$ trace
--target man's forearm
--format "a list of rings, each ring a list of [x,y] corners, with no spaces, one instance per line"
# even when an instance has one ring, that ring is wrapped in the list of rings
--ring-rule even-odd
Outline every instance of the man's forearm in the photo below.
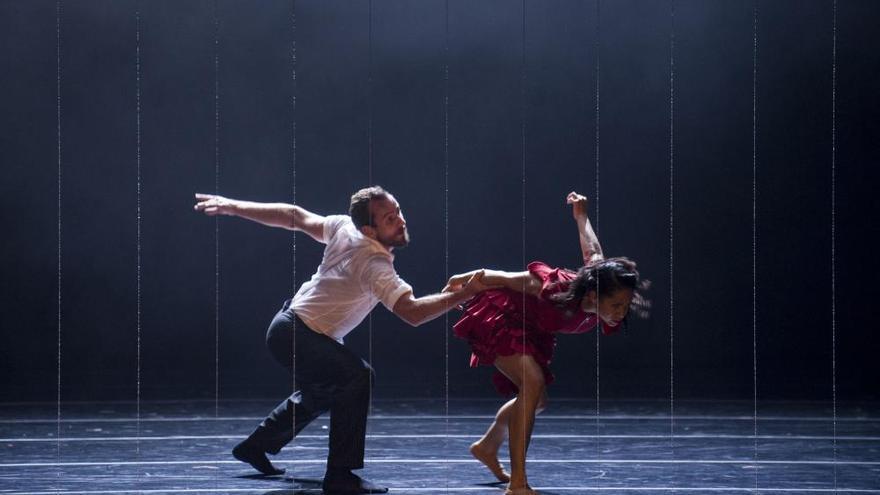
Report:
[[[297,210],[300,209],[294,205],[283,203],[262,203],[238,200],[234,200],[230,206],[230,214],[268,226],[290,229],[294,229],[296,225]]]
[[[437,318],[456,306],[470,299],[475,294],[463,291],[438,293],[412,299],[409,307],[405,315],[401,314],[401,317],[411,325],[417,326]]]

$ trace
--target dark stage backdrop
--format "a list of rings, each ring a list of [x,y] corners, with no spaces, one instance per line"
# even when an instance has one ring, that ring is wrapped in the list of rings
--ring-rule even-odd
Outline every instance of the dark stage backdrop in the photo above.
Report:
[[[315,269],[323,248],[309,238],[227,217],[216,222],[192,211],[193,192],[212,192],[259,201],[294,201],[320,214],[344,213],[351,192],[374,182],[392,190],[403,206],[414,241],[395,258],[398,271],[422,295],[441,289],[448,274],[480,267],[519,270],[531,259],[574,268],[580,263],[576,230],[563,196],[572,189],[585,193],[606,254],[631,256],[652,285],[653,315],[596,345],[595,334],[559,337],[551,396],[595,397],[598,363],[601,398],[668,398],[673,377],[675,398],[753,398],[753,185],[755,193],[757,398],[830,400],[835,368],[839,400],[878,399],[876,196],[880,70],[880,2],[838,0],[835,74],[832,1],[760,1],[757,30],[757,92],[753,95],[753,1],[683,0],[669,1],[607,1],[537,1],[473,0],[449,0],[435,0],[296,1],[270,1],[216,1],[190,0],[63,0],[60,13],[60,87],[57,72],[56,1],[0,1],[0,197],[3,222],[0,328],[0,401],[55,400],[60,375],[62,400],[135,399],[138,379],[145,400],[188,397],[230,398],[281,397],[291,384],[264,348],[264,330],[276,310]],[[467,345],[450,335],[456,313],[413,329],[381,307],[346,340],[378,370],[377,398],[493,396],[488,369],[469,370]],[[753,102],[756,110],[756,185],[753,181]],[[836,272],[836,313],[832,313],[832,253]],[[836,223],[832,232],[832,177],[836,182]],[[138,4],[140,17],[139,88],[136,45]],[[836,173],[832,176],[832,131],[836,131]],[[674,24],[674,75],[669,70]],[[832,118],[836,74],[836,128]],[[138,97],[141,147],[138,157]]]

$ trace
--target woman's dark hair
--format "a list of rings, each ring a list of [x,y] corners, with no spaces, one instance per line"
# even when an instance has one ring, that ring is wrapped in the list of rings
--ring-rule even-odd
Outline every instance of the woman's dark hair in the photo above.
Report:
[[[373,187],[364,188],[354,193],[351,197],[349,213],[353,223],[358,229],[363,226],[375,226],[370,211],[370,204],[373,199],[387,199],[389,193],[380,186],[371,186]]]
[[[650,303],[640,292],[649,288],[650,284],[649,280],[641,280],[635,262],[625,257],[616,257],[600,260],[582,267],[577,272],[576,278],[570,282],[566,291],[551,295],[550,299],[560,307],[568,309],[573,305],[580,302],[589,291],[596,291],[599,297],[609,297],[619,290],[624,289],[629,289],[633,291],[633,297],[630,307],[630,311],[643,318],[647,317]]]

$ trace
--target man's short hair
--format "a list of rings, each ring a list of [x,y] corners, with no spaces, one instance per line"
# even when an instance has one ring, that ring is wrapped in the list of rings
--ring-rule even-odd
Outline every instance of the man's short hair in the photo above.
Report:
[[[355,227],[359,229],[364,226],[376,226],[371,217],[370,204],[373,199],[388,199],[389,193],[380,186],[371,186],[358,191],[351,196],[349,214]]]

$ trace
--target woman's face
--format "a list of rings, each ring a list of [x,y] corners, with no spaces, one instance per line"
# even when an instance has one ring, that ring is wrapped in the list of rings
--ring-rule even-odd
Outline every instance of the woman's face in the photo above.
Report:
[[[620,289],[607,296],[597,297],[596,291],[591,291],[582,299],[581,308],[585,311],[595,312],[606,324],[613,326],[618,325],[626,316],[635,292],[631,289]]]

